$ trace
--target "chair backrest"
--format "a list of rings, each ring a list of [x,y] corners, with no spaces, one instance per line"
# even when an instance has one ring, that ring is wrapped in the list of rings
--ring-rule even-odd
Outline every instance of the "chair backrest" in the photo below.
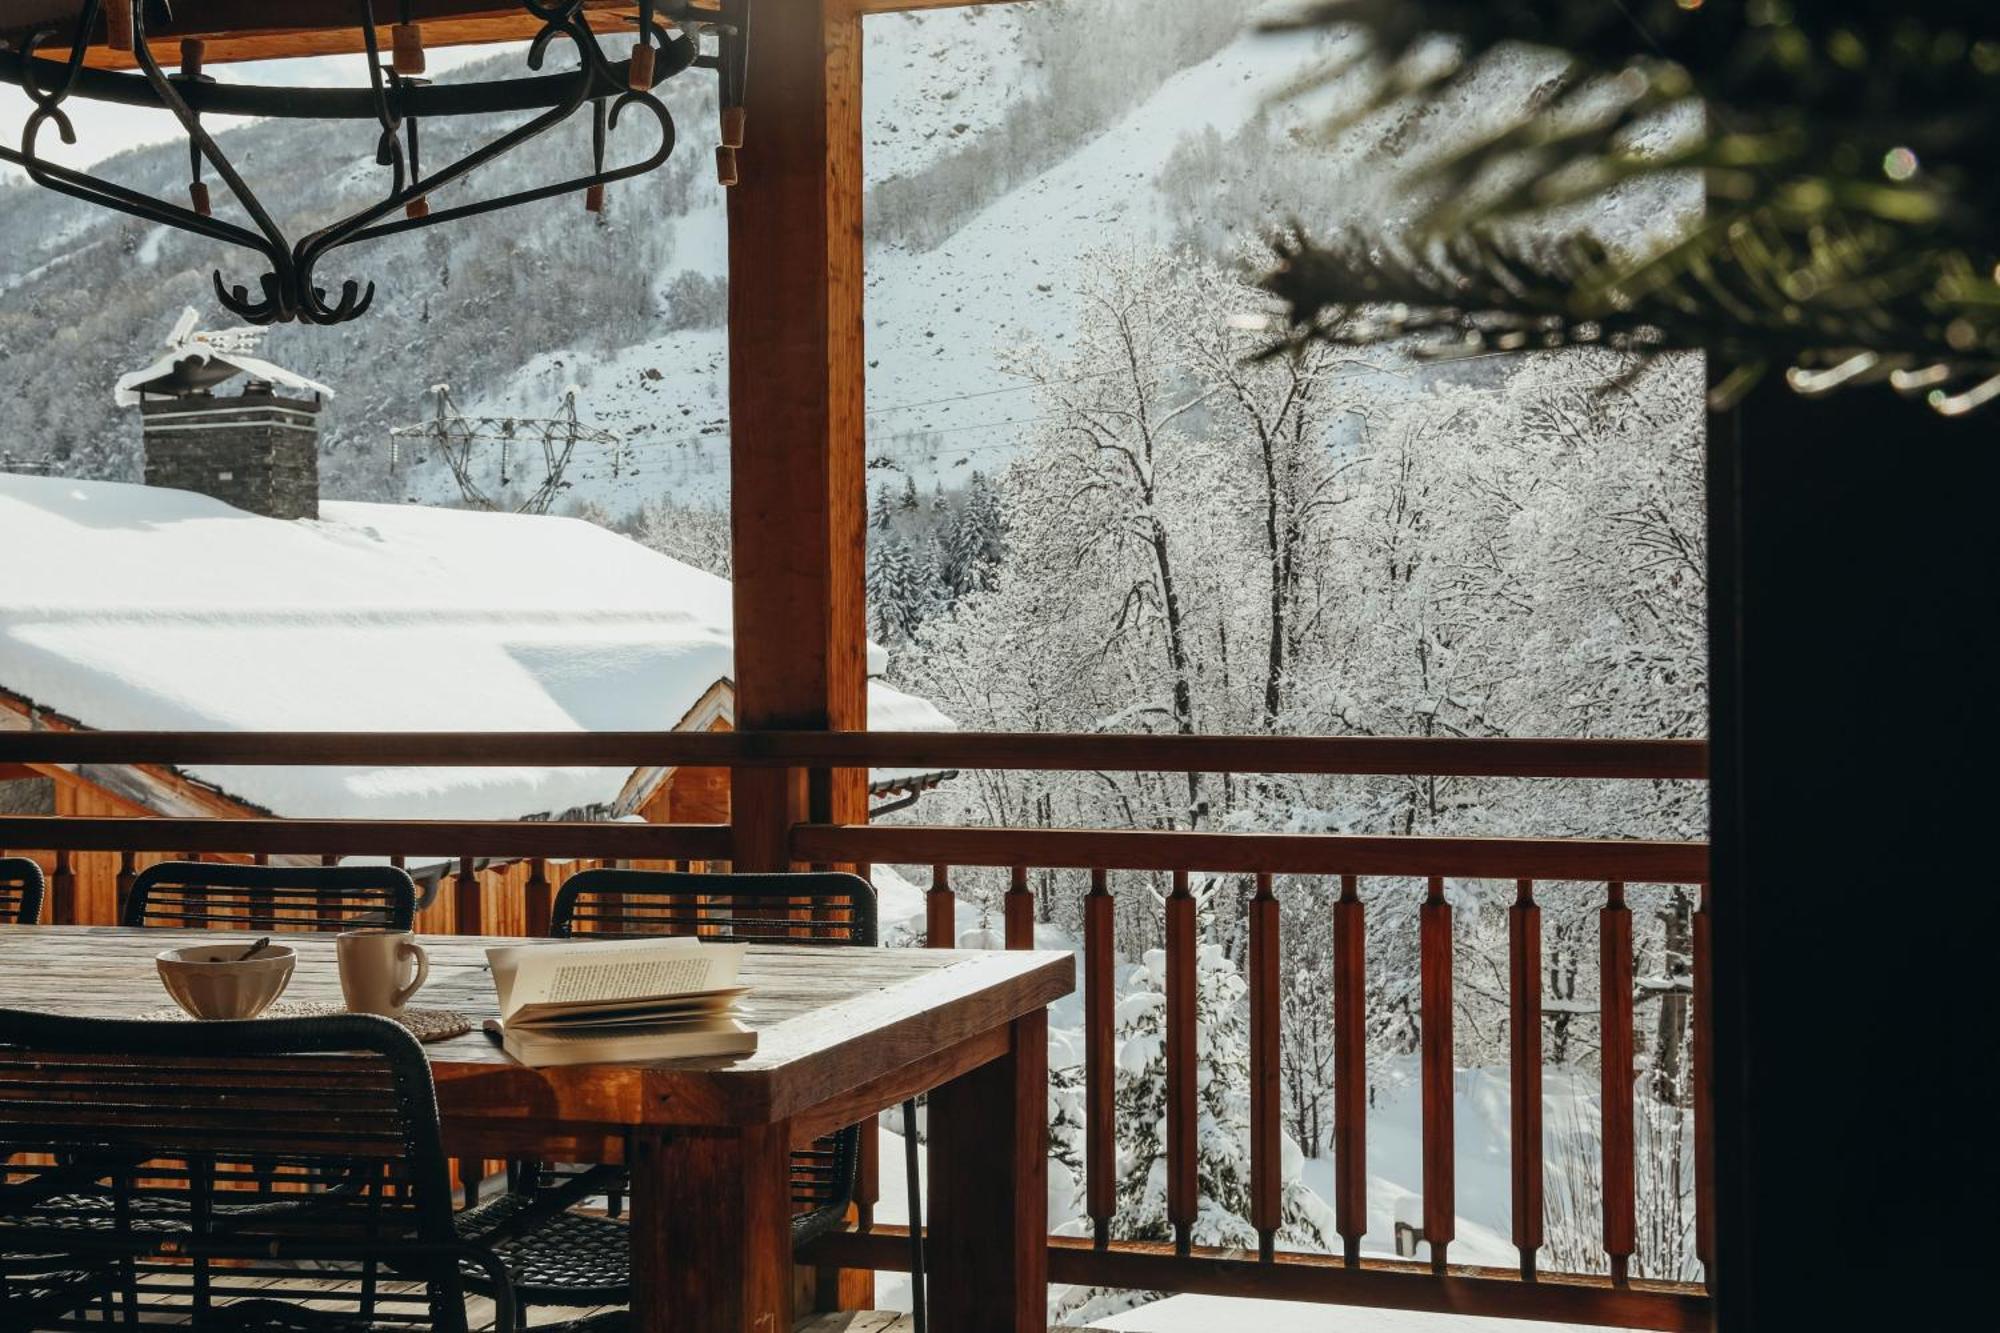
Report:
[[[427,1059],[411,1034],[388,1020],[361,1015],[237,1022],[160,1022],[84,1019],[0,1008],[0,1272],[39,1263],[68,1271],[113,1271],[112,1294],[132,1323],[148,1308],[192,1299],[196,1324],[221,1305],[243,1299],[265,1314],[303,1315],[302,1302],[362,1319],[410,1319],[455,1333],[465,1329],[464,1297],[435,1097]],[[379,1288],[384,1273],[423,1287],[400,1298]]]
[[[657,935],[699,935],[737,942],[875,946],[879,940],[874,887],[858,876],[837,872],[777,874],[707,874],[611,869],[581,871],[563,883],[552,908],[550,934],[555,937],[624,938]]]
[[[408,873],[391,865],[303,867],[172,861],[150,866],[135,876],[120,923],[125,926],[333,932],[366,927],[411,929],[418,894]]]
[[[18,924],[35,924],[39,921],[45,892],[45,881],[40,865],[29,857],[0,857],[0,921],[9,921]]]
[[[629,938],[656,935],[700,935],[721,941],[871,947],[878,945],[877,899],[872,885],[856,875],[837,872],[774,874],[702,874],[594,868],[565,880],[552,907],[550,935],[561,938]],[[791,1154],[792,1201],[809,1217],[836,1219],[852,1200],[859,1155],[859,1129],[848,1127]]]

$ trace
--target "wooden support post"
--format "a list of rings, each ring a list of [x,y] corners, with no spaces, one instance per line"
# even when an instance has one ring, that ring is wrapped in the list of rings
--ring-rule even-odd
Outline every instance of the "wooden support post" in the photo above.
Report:
[[[851,0],[797,0],[750,29],[746,113],[762,129],[741,157],[739,185],[728,195],[732,506],[736,720],[739,729],[865,730],[863,318],[861,223],[860,14]],[[865,819],[865,773],[768,769],[736,771],[732,809],[737,871],[788,870],[790,827],[808,817],[858,823]]]
[[[1991,942],[2000,931],[2000,895],[1991,892],[1992,757],[2000,747],[2000,724],[1981,698],[2000,545],[1991,505],[2000,485],[1994,406],[1951,420],[1879,383],[1804,399],[1773,372],[1709,431],[1713,882],[1703,954],[1711,1011],[1715,1297],[1720,1333],[1786,1329],[1948,1328],[1964,1324],[1963,1294],[1898,1262],[1845,1262],[1858,1219],[1884,1255],[1883,1220],[1905,1217],[1949,1254],[1973,1254],[1993,1229],[1990,1155],[1975,1136],[1984,1073],[1979,1023],[1993,1001]],[[1832,993],[1828,976],[1854,983]]]
[[[861,13],[854,0],[792,0],[750,26],[744,118],[761,128],[733,165],[734,187],[728,194],[730,409],[736,726],[740,729],[866,730],[864,393],[862,247]],[[868,818],[865,769],[735,769],[731,778],[734,871],[789,871],[792,827],[804,821],[863,823]],[[866,1307],[872,1273],[838,1278],[839,1305]]]

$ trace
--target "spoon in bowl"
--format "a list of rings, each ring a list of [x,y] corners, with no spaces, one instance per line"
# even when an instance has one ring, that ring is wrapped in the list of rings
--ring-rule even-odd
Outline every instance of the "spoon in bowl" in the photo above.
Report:
[[[265,949],[270,943],[269,936],[261,938],[233,960],[237,962],[247,961]]]

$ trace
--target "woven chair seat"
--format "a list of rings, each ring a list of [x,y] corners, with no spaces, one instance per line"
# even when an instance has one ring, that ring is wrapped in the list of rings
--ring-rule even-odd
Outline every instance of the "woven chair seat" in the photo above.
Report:
[[[109,1231],[116,1223],[115,1206],[111,1198],[80,1193],[54,1196],[40,1202],[32,1211],[0,1215],[0,1228],[92,1232]],[[142,1232],[163,1233],[187,1230],[190,1209],[180,1200],[142,1197],[127,1200],[131,1229]]]
[[[529,1305],[583,1306],[626,1302],[629,1298],[631,1278],[629,1230],[625,1222],[599,1214],[565,1208],[552,1212],[547,1202],[526,1191],[511,1191],[456,1215],[459,1232],[464,1239],[491,1247],[508,1270],[518,1299]],[[845,1206],[798,1213],[792,1219],[793,1243],[799,1245],[842,1226]],[[467,1285],[478,1291],[486,1279],[480,1271],[468,1267],[464,1274]]]
[[[456,1215],[460,1235],[470,1241],[486,1240],[510,1272],[518,1298],[530,1304],[576,1306],[621,1303],[629,1297],[631,1276],[629,1234],[624,1223],[599,1215],[566,1210],[538,1218],[521,1234],[507,1234],[531,1214],[543,1211],[530,1193],[508,1192]],[[483,1286],[485,1275],[468,1267],[464,1278],[476,1291]]]

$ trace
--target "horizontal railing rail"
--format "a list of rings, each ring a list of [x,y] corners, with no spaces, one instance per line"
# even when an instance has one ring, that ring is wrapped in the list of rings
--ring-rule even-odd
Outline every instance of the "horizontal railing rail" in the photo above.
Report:
[[[802,824],[794,827],[791,845],[794,860],[812,863],[934,864],[1118,870],[1253,872],[1306,875],[1437,876],[1459,879],[1615,880],[1639,883],[1697,883],[1707,877],[1707,845],[1674,841],[1555,839],[1403,835],[1281,834],[1144,830],[1040,829],[951,826]]]
[[[728,825],[569,821],[408,821],[158,817],[14,816],[0,816],[0,848],[63,848],[71,851],[182,850],[231,854],[298,854],[580,858],[727,860],[733,844]]]
[[[0,730],[0,763],[201,765],[510,766],[881,767],[1136,772],[1207,772],[1668,780],[1701,780],[1708,774],[1705,741],[1542,738],[1441,738],[933,732],[468,732],[292,733]]]

